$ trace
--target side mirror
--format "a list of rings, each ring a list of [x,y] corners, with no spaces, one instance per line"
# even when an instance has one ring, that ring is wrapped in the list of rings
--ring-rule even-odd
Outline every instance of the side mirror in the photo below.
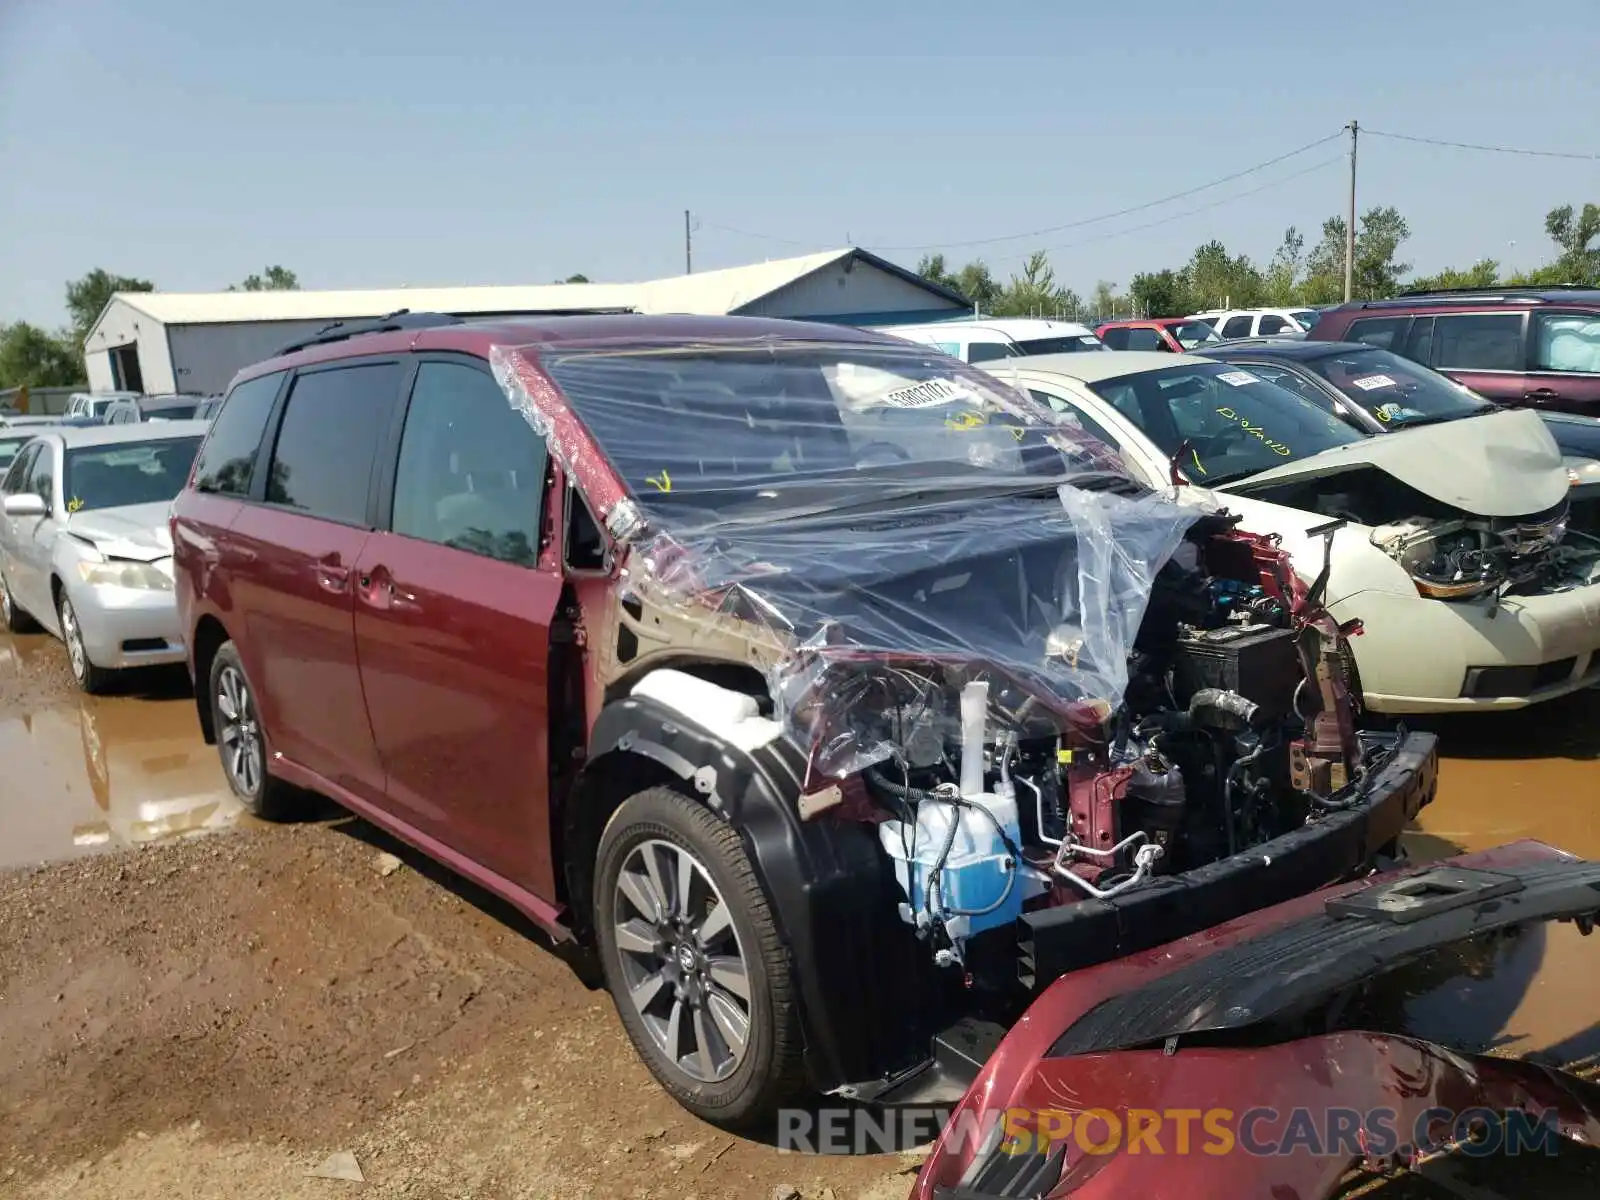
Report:
[[[45,515],[48,509],[42,496],[31,493],[20,493],[6,496],[4,500],[4,511],[7,516],[24,517]]]

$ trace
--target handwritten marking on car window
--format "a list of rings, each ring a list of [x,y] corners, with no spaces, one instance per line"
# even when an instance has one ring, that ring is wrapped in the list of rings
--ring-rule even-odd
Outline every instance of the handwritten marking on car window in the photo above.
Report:
[[[82,509],[84,502],[79,497],[74,497],[68,500],[66,507],[68,513],[74,513]]]
[[[987,423],[987,418],[985,414],[979,411],[967,409],[959,412],[945,419],[944,424],[950,429],[958,431],[967,431],[981,426]]]
[[[668,493],[672,491],[672,483],[669,472],[664,469],[659,476],[646,477],[645,482],[659,492]]]
[[[1215,409],[1216,413],[1228,420],[1236,422],[1244,432],[1255,437],[1276,454],[1287,457],[1292,455],[1293,451],[1289,447],[1267,435],[1263,426],[1251,424],[1248,418],[1243,417],[1230,407],[1223,406]]]

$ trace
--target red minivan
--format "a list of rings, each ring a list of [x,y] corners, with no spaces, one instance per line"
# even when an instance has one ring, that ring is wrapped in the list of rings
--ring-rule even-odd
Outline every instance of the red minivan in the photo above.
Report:
[[[1370,868],[1433,793],[1438,754],[1432,734],[1360,731],[1341,628],[1270,540],[1238,531],[1235,518],[1178,505],[1136,483],[1029,397],[933,348],[846,328],[759,319],[600,315],[488,322],[399,314],[325,332],[236,377],[172,513],[176,592],[202,728],[244,804],[267,816],[293,805],[297,787],[321,792],[517,906],[556,937],[593,945],[628,1036],[663,1087],[697,1115],[730,1127],[764,1119],[808,1091],[880,1096],[963,1062],[1051,980]]]

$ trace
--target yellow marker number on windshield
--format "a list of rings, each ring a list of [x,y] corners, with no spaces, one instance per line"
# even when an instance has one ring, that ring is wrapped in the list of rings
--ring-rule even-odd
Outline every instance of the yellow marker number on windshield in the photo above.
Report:
[[[647,477],[645,482],[659,492],[668,493],[672,491],[672,484],[669,473],[664,468],[659,476]]]
[[[945,424],[948,428],[959,431],[967,431],[986,424],[987,418],[983,413],[975,410],[963,410],[950,417],[946,418]]]
[[[80,498],[74,497],[67,502],[66,508],[69,513],[74,513],[80,510],[84,503]]]
[[[1251,424],[1248,418],[1243,417],[1229,406],[1215,408],[1216,414],[1236,423],[1247,433],[1257,438],[1269,449],[1281,456],[1290,456],[1293,452],[1288,446],[1267,436],[1263,427]]]

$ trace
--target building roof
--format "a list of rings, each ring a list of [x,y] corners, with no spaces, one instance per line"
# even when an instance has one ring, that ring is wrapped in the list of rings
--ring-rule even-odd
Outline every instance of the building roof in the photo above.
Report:
[[[225,292],[213,293],[125,292],[112,298],[165,325],[321,320],[382,316],[403,309],[468,316],[583,310],[630,310],[645,313],[694,313],[712,315],[732,313],[834,264],[855,259],[916,284],[953,305],[968,306],[962,295],[858,248],[848,247],[814,254],[661,279],[627,283],[585,283],[526,286],[414,287],[366,290]]]
[[[712,344],[719,342],[747,343],[754,339],[876,345],[911,350],[907,343],[884,334],[851,326],[760,317],[678,314],[653,315],[624,313],[600,315],[531,315],[478,320],[358,335],[359,345],[347,340],[320,342],[246,366],[235,379],[241,380],[296,366],[362,354],[383,354],[414,350],[450,350],[488,356],[494,347],[534,348],[540,353],[624,344],[674,346],[689,342]]]

